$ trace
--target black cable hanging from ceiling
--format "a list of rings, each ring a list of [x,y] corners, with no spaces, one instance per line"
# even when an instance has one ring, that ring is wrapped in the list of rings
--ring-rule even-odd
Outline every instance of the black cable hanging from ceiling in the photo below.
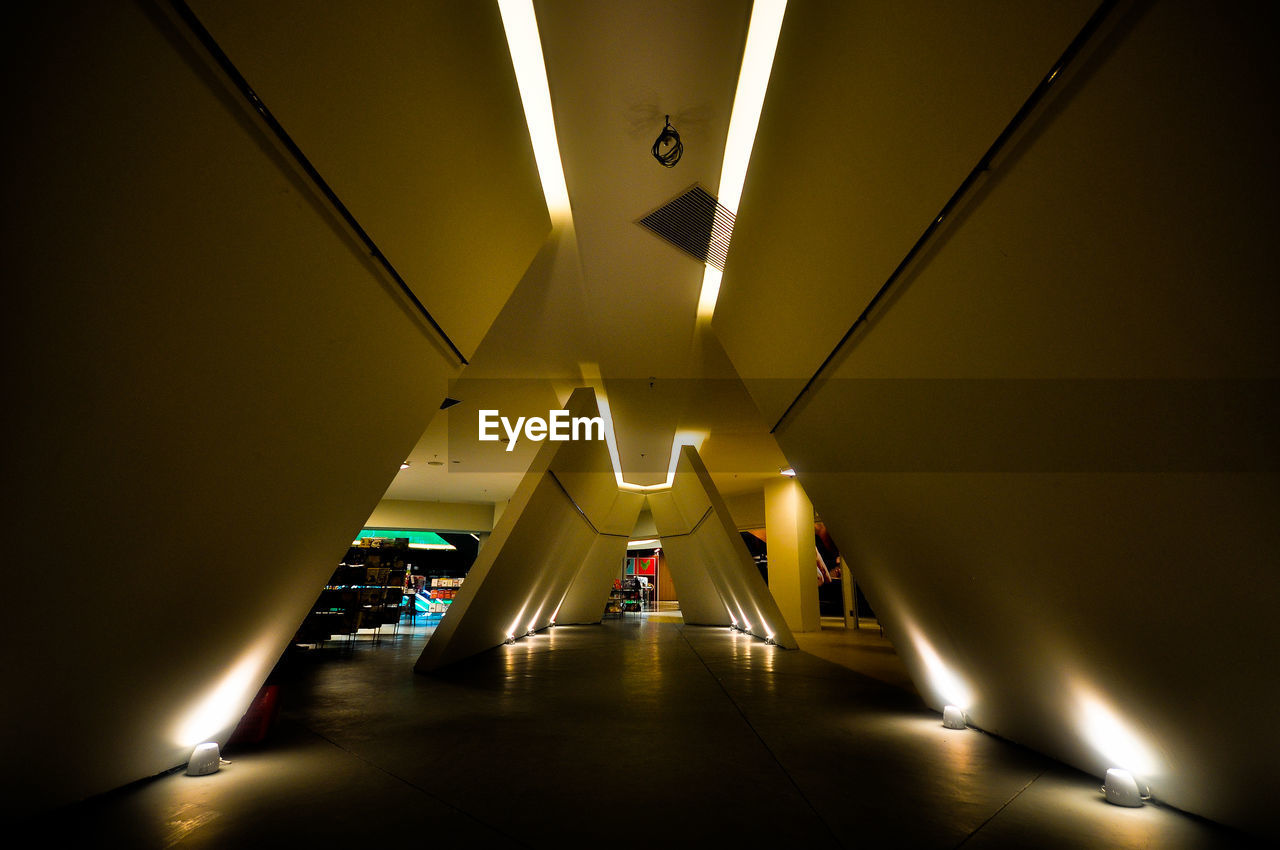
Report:
[[[665,126],[653,144],[651,151],[654,158],[665,167],[672,168],[678,163],[683,153],[683,145],[678,133],[669,121],[670,116],[668,114],[665,118]]]

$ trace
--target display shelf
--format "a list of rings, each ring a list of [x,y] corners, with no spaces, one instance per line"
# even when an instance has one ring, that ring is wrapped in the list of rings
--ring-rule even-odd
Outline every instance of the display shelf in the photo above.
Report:
[[[375,629],[375,643],[380,642],[382,625],[395,625],[397,630],[404,602],[405,558],[407,543],[362,538],[359,545],[348,550],[347,558],[337,566],[295,635],[294,643],[322,643],[337,635],[344,635],[352,642],[361,629]]]
[[[445,577],[431,579],[428,587],[424,588],[424,594],[427,598],[428,610],[428,615],[443,616],[456,597],[459,589],[463,582],[462,578]]]
[[[644,610],[646,601],[645,589],[639,586],[634,577],[629,577],[624,580],[615,579],[605,606],[603,618],[619,618],[624,614],[632,613],[637,614]]]
[[[606,602],[605,609],[603,615],[603,619],[616,619],[621,617],[624,609],[623,605],[625,598],[621,585],[621,581],[615,580],[614,585]]]
[[[642,609],[641,590],[633,588],[623,588],[620,592],[622,596],[621,601],[621,608],[623,613],[639,613]]]

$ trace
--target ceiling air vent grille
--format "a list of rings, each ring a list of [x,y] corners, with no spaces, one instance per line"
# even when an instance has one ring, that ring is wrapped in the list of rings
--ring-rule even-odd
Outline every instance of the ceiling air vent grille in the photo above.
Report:
[[[664,205],[640,219],[637,223],[656,234],[699,261],[723,271],[734,223],[734,213],[719,203],[716,198],[699,186],[695,185]]]

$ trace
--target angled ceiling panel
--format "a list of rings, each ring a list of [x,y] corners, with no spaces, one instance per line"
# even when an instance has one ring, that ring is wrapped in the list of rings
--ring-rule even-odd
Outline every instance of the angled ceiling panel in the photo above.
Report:
[[[839,1],[791,4],[787,10],[713,321],[714,330],[771,426],[827,355],[1071,41],[1097,5],[1093,0],[1040,4],[997,2],[954,4]],[[781,335],[790,340],[786,346],[760,344]]]
[[[426,3],[392,0],[358,4],[319,4],[301,0],[261,3],[244,0],[192,0],[191,7],[227,55],[465,356],[470,357],[547,237],[550,225],[497,3]]]

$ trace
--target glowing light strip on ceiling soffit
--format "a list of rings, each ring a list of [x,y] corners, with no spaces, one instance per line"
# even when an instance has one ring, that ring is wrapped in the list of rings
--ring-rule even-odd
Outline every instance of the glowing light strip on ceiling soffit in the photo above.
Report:
[[[598,366],[590,363],[580,363],[579,367],[585,383],[594,390],[600,415],[605,423],[605,439],[617,485],[621,489],[636,492],[653,492],[667,490],[672,486],[681,448],[685,445],[690,445],[699,450],[708,433],[699,431],[677,430],[673,438],[671,454],[666,477],[663,483],[652,485],[639,485],[625,481],[622,474],[616,434],[604,381]]]
[[[571,223],[571,210],[561,162],[543,55],[532,0],[498,0],[499,7],[549,214],[556,225]],[[756,0],[753,6],[727,137],[719,186],[719,203],[736,213],[744,183],[786,5],[786,0]],[[675,432],[666,482],[656,485],[634,485],[623,480],[614,427],[599,372],[586,376],[595,388],[601,413],[606,423],[607,444],[619,488],[647,492],[670,489],[682,445],[700,447],[706,433],[679,431]],[[710,321],[720,287],[721,271],[706,264],[697,312],[699,321]]]
[[[733,213],[737,213],[771,71],[786,7],[786,0],[754,0],[741,69],[732,109],[717,197],[719,203]],[[705,269],[696,315],[700,323],[709,322],[714,312],[723,272],[708,264]]]
[[[517,81],[547,207],[554,225],[569,224],[571,211],[559,150],[549,89],[536,18],[531,0],[497,0]]]

